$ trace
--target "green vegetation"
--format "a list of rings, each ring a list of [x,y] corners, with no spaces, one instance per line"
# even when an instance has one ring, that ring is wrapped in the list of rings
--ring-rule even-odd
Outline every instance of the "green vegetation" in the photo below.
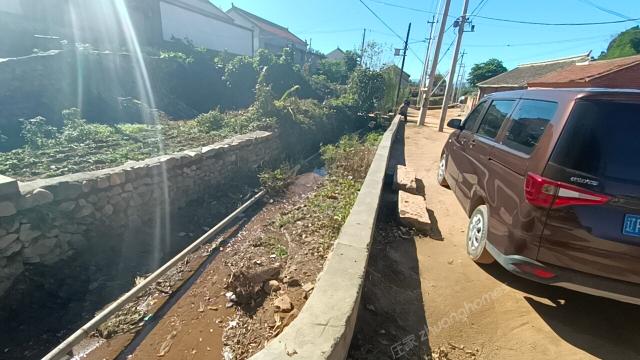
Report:
[[[325,251],[333,243],[350,212],[357,197],[358,192],[365,178],[381,137],[380,133],[373,133],[360,140],[354,135],[348,135],[342,138],[337,144],[325,146],[321,149],[323,159],[329,175],[320,189],[311,196],[301,211],[305,214],[305,218],[311,217],[310,226],[324,239]]]
[[[368,122],[366,115],[380,107],[385,92],[383,75],[379,72],[357,67],[357,57],[349,56],[342,66],[347,70],[348,80],[344,86],[327,80],[326,76],[307,72],[294,63],[292,52],[286,48],[279,58],[260,50],[255,57],[233,57],[225,53],[213,57],[210,52],[184,44],[159,54],[160,58],[171,59],[176,66],[167,68],[159,76],[166,77],[172,93],[183,94],[175,100],[192,109],[206,109],[189,121],[172,121],[162,112],[152,109],[134,99],[125,99],[130,113],[144,113],[143,118],[153,123],[121,123],[117,121],[100,124],[89,122],[81,111],[74,108],[62,111],[61,122],[52,121],[39,117],[23,121],[21,132],[23,146],[10,152],[0,152],[0,173],[23,180],[96,170],[120,165],[128,161],[139,160],[207,145],[235,135],[258,130],[274,131],[279,135],[285,154],[295,159],[316,150],[320,144],[334,141],[342,135],[364,127]],[[221,101],[215,97],[228,92],[234,100],[230,109],[214,105]],[[219,88],[218,76],[223,77],[226,83]],[[184,81],[184,77],[200,77],[200,80]]]
[[[258,175],[261,185],[263,189],[267,190],[268,194],[272,195],[276,195],[281,194],[285,191],[287,187],[291,182],[295,174],[295,170],[291,168],[291,167],[287,162],[282,165],[274,170],[269,169],[265,170]]]
[[[601,60],[612,59],[629,56],[640,54],[640,26],[635,26],[618,34],[609,44],[606,51],[601,53],[598,59]]]
[[[400,75],[400,69],[396,66],[388,66],[381,71],[384,77],[385,85],[385,90],[384,101],[381,110],[385,112],[395,112],[396,108],[400,104],[396,104],[396,97],[398,84],[398,80]],[[410,86],[409,82],[403,82],[400,90],[399,101],[400,102],[410,97]]]
[[[358,54],[352,51],[345,51],[344,60],[336,61],[326,59],[320,61],[316,74],[325,77],[327,80],[337,84],[345,85],[349,79],[350,76],[358,66],[360,58]]]
[[[321,151],[328,173],[327,177],[311,195],[304,199],[302,203],[281,212],[271,224],[270,233],[259,246],[269,247],[274,254],[279,257],[286,256],[288,247],[291,243],[303,239],[314,242],[312,253],[319,255],[325,255],[331,247],[351,211],[383,133],[374,132],[369,134],[362,138],[355,135],[346,135],[336,144],[323,146]]]
[[[496,76],[507,71],[507,68],[503,64],[501,60],[494,58],[492,58],[482,63],[474,64],[469,73],[467,80],[470,86],[475,86],[479,83],[486,80]]]

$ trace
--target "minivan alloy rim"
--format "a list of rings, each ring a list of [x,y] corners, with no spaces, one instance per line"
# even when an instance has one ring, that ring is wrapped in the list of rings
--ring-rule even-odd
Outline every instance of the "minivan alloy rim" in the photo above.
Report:
[[[470,224],[468,238],[468,242],[470,249],[475,251],[478,247],[480,243],[481,238],[484,226],[483,222],[483,218],[481,214],[477,214],[471,219]]]
[[[446,155],[443,155],[440,162],[439,166],[438,175],[438,179],[440,180],[444,179],[444,177],[446,166]]]

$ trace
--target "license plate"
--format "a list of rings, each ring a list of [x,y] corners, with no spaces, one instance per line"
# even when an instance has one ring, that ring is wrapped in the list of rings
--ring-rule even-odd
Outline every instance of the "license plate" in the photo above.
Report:
[[[626,214],[624,223],[623,228],[623,234],[629,236],[640,237],[640,215]]]

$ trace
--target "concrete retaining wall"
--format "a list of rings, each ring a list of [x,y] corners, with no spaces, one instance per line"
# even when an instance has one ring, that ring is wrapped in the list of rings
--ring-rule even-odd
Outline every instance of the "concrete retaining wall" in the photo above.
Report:
[[[346,221],[318,279],[315,289],[299,315],[279,336],[274,339],[261,351],[250,359],[254,360],[281,359],[346,359],[356,321],[368,258],[391,146],[396,134],[399,118],[396,118],[384,135],[357,199]]]
[[[24,265],[37,263],[52,264],[88,247],[97,230],[108,233],[115,242],[120,238],[116,235],[141,224],[149,225],[159,217],[158,211],[170,212],[203,195],[210,189],[230,181],[235,174],[253,170],[263,162],[275,159],[280,153],[280,145],[276,135],[266,132],[255,132],[237,136],[209,146],[137,162],[131,162],[116,168],[20,183],[13,179],[0,176],[0,297],[24,269]]]

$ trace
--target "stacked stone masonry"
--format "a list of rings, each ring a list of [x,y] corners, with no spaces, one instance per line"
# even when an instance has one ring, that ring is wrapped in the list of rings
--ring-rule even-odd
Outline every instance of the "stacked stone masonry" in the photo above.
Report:
[[[150,220],[159,208],[178,209],[191,200],[198,198],[209,189],[234,180],[230,178],[239,172],[252,171],[263,163],[277,159],[280,154],[280,145],[276,136],[267,132],[255,132],[234,137],[212,145],[175,154],[162,156],[109,169],[20,183],[10,178],[0,176],[0,297],[28,264],[52,264],[75,254],[87,246],[97,228],[106,229],[115,235],[126,229],[144,224]]]

